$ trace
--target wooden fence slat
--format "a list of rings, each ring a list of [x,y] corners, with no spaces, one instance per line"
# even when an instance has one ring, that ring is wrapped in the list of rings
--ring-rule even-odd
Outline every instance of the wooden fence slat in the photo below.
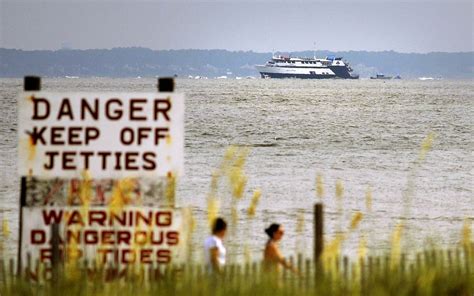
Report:
[[[342,272],[344,280],[346,281],[350,278],[348,278],[349,270],[349,260],[347,256],[343,256],[343,261]]]
[[[305,260],[305,270],[304,277],[306,290],[309,290],[311,286],[310,285],[311,281],[310,281],[312,277],[311,274],[311,270],[312,262],[309,258]]]
[[[449,248],[449,250],[447,250],[447,256],[448,270],[451,271],[452,271],[453,267],[453,263],[452,252]]]
[[[320,261],[320,258],[323,251],[324,243],[323,237],[324,225],[323,208],[323,204],[321,203],[316,203],[314,207],[314,261],[316,262]]]
[[[359,263],[360,281],[360,285],[363,292],[365,289],[367,280],[366,279],[366,265],[364,257],[360,257],[359,259]]]

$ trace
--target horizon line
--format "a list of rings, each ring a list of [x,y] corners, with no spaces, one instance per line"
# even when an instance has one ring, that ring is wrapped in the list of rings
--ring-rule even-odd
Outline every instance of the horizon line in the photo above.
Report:
[[[157,52],[162,51],[215,51],[240,52],[250,52],[259,54],[278,53],[292,53],[312,51],[315,52],[331,52],[335,53],[340,52],[356,52],[379,53],[384,53],[389,52],[403,54],[433,54],[438,53],[459,54],[474,53],[474,50],[468,51],[441,51],[419,52],[408,52],[396,51],[392,49],[382,50],[357,50],[353,49],[349,50],[336,50],[320,49],[316,50],[312,49],[302,50],[286,51],[282,50],[274,51],[261,51],[247,50],[241,49],[235,50],[215,48],[206,49],[200,48],[190,48],[168,49],[154,49],[146,47],[140,46],[132,46],[122,47],[118,47],[104,48],[89,48],[85,49],[71,48],[47,49],[26,49],[16,48],[0,47],[0,50],[13,50],[29,52],[42,51],[49,51],[53,52],[64,51],[86,51],[103,50],[126,49],[144,49]]]

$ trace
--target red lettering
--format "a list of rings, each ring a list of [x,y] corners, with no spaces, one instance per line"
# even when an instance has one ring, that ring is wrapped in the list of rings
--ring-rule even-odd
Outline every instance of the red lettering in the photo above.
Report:
[[[99,137],[100,133],[99,129],[95,127],[87,127],[85,130],[85,144],[88,145],[92,140],[96,140]]]
[[[146,244],[148,240],[148,236],[146,231],[136,231],[134,234],[134,242],[139,245],[144,245]]]
[[[146,116],[140,116],[135,113],[140,112],[144,111],[143,110],[143,104],[146,104],[147,100],[145,99],[130,99],[130,112],[129,116],[130,120],[143,121],[147,120],[146,119]]]
[[[68,116],[70,120],[74,120],[74,116],[73,115],[72,110],[69,99],[68,98],[64,98],[60,106],[58,114],[57,120],[59,120],[64,116]]]
[[[171,246],[177,245],[179,242],[179,232],[175,231],[171,231],[166,234],[167,239],[167,244]]]
[[[30,233],[30,240],[31,244],[44,244],[46,241],[46,234],[44,230],[38,229],[32,229]]]
[[[106,230],[102,231],[102,244],[106,244],[113,245],[114,243],[114,241],[113,236],[115,232],[111,230]]]
[[[73,210],[67,222],[67,225],[75,224],[79,224],[83,226],[84,226],[84,222],[82,217],[79,211],[75,210]]]
[[[93,210],[89,211],[89,225],[92,226],[93,226],[94,223],[96,223],[101,226],[105,226],[106,220],[106,215],[107,215],[105,211],[98,211]]]
[[[158,250],[156,254],[157,254],[157,262],[160,263],[166,264],[171,262],[171,252],[168,250]]]
[[[65,143],[66,142],[62,139],[62,135],[65,129],[64,127],[51,127],[51,145],[64,145]]]
[[[117,244],[119,244],[123,243],[129,245],[130,245],[131,235],[132,234],[128,231],[118,231],[117,234]]]
[[[163,243],[164,236],[162,231],[161,233],[161,231],[157,233],[153,231],[150,233],[151,239],[151,244],[154,245],[159,245]],[[158,238],[157,236],[158,234]]]
[[[55,224],[57,224],[61,222],[63,214],[63,211],[61,210],[58,211],[54,210],[43,210],[42,213],[43,217],[43,221],[44,221],[46,225]]]
[[[141,249],[140,252],[140,262],[143,263],[152,263],[151,259],[152,251],[151,249]]]
[[[87,230],[85,231],[84,232],[84,243],[87,244],[98,244],[98,242],[99,240],[97,231],[93,230]]]
[[[49,101],[44,98],[33,98],[33,113],[32,120],[43,120],[49,117],[50,111],[50,106]],[[40,105],[43,105],[44,107],[42,114],[40,114]]]
[[[42,262],[51,261],[52,259],[52,250],[49,248],[45,249],[40,249],[39,254],[40,252],[39,261]]]
[[[171,107],[171,103],[169,100],[163,99],[156,99],[154,102],[154,119],[156,122],[159,118],[159,114],[161,113],[167,121],[170,121],[170,117],[168,115],[169,110],[170,112]]]
[[[164,211],[162,212],[157,212],[155,215],[156,225],[159,226],[170,226],[172,223],[172,212],[168,211]]]
[[[122,263],[134,263],[136,260],[136,253],[132,250],[128,249],[124,249],[122,252]],[[127,254],[130,254],[131,256],[131,258],[127,258]]]
[[[152,170],[156,169],[156,161],[155,163],[156,154],[153,152],[145,152],[143,155],[143,163],[144,161],[143,168],[145,170]]]

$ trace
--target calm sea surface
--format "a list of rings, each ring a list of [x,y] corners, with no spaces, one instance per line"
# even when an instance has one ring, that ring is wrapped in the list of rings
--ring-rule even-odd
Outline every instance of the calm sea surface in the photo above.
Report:
[[[254,259],[261,258],[261,251],[266,239],[263,229],[272,222],[282,223],[286,229],[281,249],[289,256],[299,249],[310,255],[312,240],[312,207],[315,200],[315,175],[322,174],[325,186],[326,238],[331,239],[337,230],[347,230],[353,212],[359,210],[365,214],[358,230],[350,234],[344,245],[344,253],[355,253],[361,235],[367,236],[369,252],[385,252],[390,246],[390,236],[396,223],[403,221],[406,226],[404,245],[409,248],[418,248],[426,244],[446,246],[459,242],[464,218],[474,219],[474,156],[473,151],[474,81],[359,81],[249,80],[177,80],[177,90],[186,94],[185,177],[179,180],[177,199],[179,206],[192,206],[198,224],[194,239],[197,261],[201,256],[200,247],[207,232],[206,196],[209,191],[211,172],[218,166],[227,147],[233,144],[250,146],[251,151],[245,167],[248,182],[244,198],[239,202],[240,218],[236,229],[231,232],[227,240],[231,258],[241,258],[246,244],[250,247]],[[1,200],[0,215],[8,220],[12,233],[5,246],[7,256],[15,255],[17,240],[19,183],[17,173],[17,113],[16,96],[22,89],[22,79],[0,79],[0,194]],[[155,91],[155,79],[96,79],[43,79],[43,89],[53,91]],[[261,188],[262,195],[255,219],[248,221],[245,214],[254,188]],[[416,165],[422,140],[431,132],[436,136],[424,162]],[[343,181],[342,213],[334,193],[337,178]],[[374,194],[372,211],[366,211],[365,192],[369,184]],[[304,233],[298,234],[296,230],[299,212],[304,214]],[[224,214],[228,213],[230,205],[225,197],[221,205]],[[222,187],[221,196],[229,196],[228,190]]]

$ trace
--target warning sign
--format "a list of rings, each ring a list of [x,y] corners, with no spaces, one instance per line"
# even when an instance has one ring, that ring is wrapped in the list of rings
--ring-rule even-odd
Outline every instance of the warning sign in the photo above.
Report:
[[[180,250],[179,245],[183,231],[183,221],[181,211],[170,209],[161,209],[142,207],[128,207],[121,209],[115,209],[111,207],[91,207],[86,209],[82,207],[22,207],[22,222],[24,229],[22,236],[23,246],[21,250],[22,261],[25,262],[28,255],[44,263],[51,262],[53,252],[52,245],[51,224],[59,224],[59,248],[61,257],[65,259],[72,254],[79,260],[87,259],[101,263],[128,264],[167,264],[179,261],[183,254]]]
[[[24,92],[19,98],[19,174],[25,176],[36,176],[44,178],[77,178],[83,170],[89,171],[94,179],[101,178],[152,177],[183,174],[184,126],[184,96],[172,93],[80,93]]]

